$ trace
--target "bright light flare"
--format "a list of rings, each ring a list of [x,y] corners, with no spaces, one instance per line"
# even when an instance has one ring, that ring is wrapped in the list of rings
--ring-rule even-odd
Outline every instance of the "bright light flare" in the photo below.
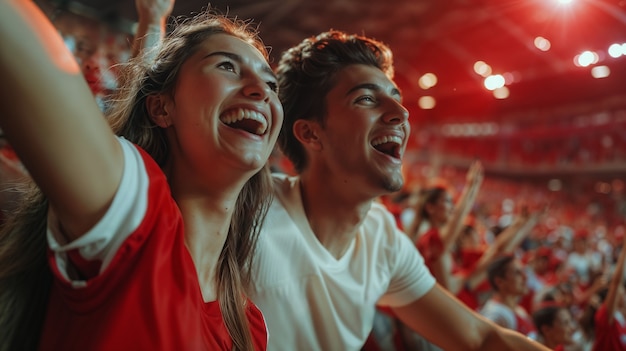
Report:
[[[599,58],[598,54],[592,51],[585,51],[580,54],[574,57],[574,64],[580,67],[587,67],[598,62]]]
[[[423,96],[419,98],[418,103],[418,104],[421,109],[428,110],[433,109],[436,105],[436,101],[434,97],[430,96]]]
[[[551,46],[551,44],[549,40],[543,37],[539,36],[535,38],[534,43],[535,47],[540,50],[545,52],[546,51],[550,50]]]
[[[499,100],[505,99],[509,97],[510,93],[509,89],[505,86],[498,88],[493,90],[493,94],[496,99],[501,99]]]
[[[435,74],[431,73],[427,73],[423,75],[419,79],[418,83],[419,85],[422,89],[426,90],[433,87],[437,84],[438,80],[437,76]]]
[[[622,45],[618,44],[612,44],[608,49],[608,53],[611,57],[616,58],[617,58],[623,55],[624,53],[622,49]]]
[[[611,45],[610,45],[607,51],[610,56],[614,58],[617,58],[621,56],[626,55],[626,43],[618,44],[620,43],[615,43]]]
[[[494,90],[503,87],[505,84],[505,79],[502,75],[498,74],[494,75],[492,75],[485,78],[484,82],[484,86],[489,90]]]
[[[597,79],[605,78],[609,76],[610,74],[610,68],[607,66],[603,65],[601,66],[597,66],[592,68],[591,73],[592,76]]]
[[[479,75],[483,77],[487,77],[488,76],[492,73],[492,69],[490,65],[489,65],[483,61],[476,61],[473,67],[475,72]]]

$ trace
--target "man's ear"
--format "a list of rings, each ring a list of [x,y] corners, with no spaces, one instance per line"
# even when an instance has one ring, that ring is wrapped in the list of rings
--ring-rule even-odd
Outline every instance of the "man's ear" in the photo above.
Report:
[[[319,133],[320,129],[319,124],[313,121],[300,119],[295,121],[293,127],[293,133],[296,139],[306,148],[318,151],[323,149]]]
[[[166,128],[172,125],[171,115],[168,112],[168,99],[162,94],[154,94],[150,95],[146,98],[146,108],[149,115],[152,121],[159,126],[163,128]]]

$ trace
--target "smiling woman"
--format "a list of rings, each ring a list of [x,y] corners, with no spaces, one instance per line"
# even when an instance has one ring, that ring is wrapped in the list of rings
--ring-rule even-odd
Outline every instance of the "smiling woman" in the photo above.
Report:
[[[245,296],[250,280],[250,264],[259,228],[268,206],[269,174],[266,164],[274,146],[283,117],[264,45],[246,25],[208,12],[181,24],[165,39],[155,58],[148,52],[124,66],[124,80],[108,119],[116,135],[107,125],[70,54],[47,19],[32,2],[8,1],[0,3],[0,72],[8,79],[0,92],[1,114],[0,125],[37,184],[16,216],[2,230],[0,242],[0,350],[27,349],[158,349],[265,350],[268,337],[262,314]]]

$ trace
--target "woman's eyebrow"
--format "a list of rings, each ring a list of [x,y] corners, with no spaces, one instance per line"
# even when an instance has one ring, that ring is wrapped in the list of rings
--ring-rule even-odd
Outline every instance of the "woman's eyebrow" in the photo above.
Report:
[[[244,61],[241,55],[230,52],[224,51],[216,51],[208,54],[203,57],[203,59],[216,56],[223,56],[233,60],[234,61],[240,64]],[[263,64],[262,71],[270,75],[275,79],[276,79],[276,75],[269,65],[265,64]]]

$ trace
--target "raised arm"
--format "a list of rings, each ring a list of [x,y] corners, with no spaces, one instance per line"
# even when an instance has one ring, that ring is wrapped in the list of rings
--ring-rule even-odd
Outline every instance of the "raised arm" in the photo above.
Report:
[[[466,182],[461,195],[448,222],[441,231],[441,237],[443,244],[444,251],[449,252],[459,236],[462,228],[463,222],[469,213],[474,203],[483,180],[483,169],[480,161],[474,161],[468,171],[466,178]]]
[[[525,206],[521,212],[520,216],[496,238],[493,244],[488,246],[486,250],[475,265],[473,270],[465,277],[463,283],[468,285],[470,289],[476,288],[486,277],[486,271],[491,262],[497,257],[503,254],[510,254],[515,250],[528,235],[538,222],[540,217],[545,213],[545,208],[537,212],[529,213]]]
[[[501,252],[510,253],[521,244],[521,243],[532,231],[539,222],[542,217],[547,213],[549,207],[545,206],[532,213],[530,213],[527,207],[523,207],[520,216],[507,228],[496,238],[496,243]],[[501,241],[497,240],[502,237]]]
[[[0,126],[30,174],[48,198],[69,240],[80,237],[99,220],[110,204],[121,178],[123,159],[120,146],[102,115],[72,55],[66,47],[58,33],[36,4],[29,1],[10,0],[0,2],[0,76],[4,77],[0,91]]]
[[[449,220],[440,231],[442,246],[442,252],[439,258],[430,264],[431,272],[442,286],[455,294],[461,290],[466,278],[453,274],[453,258],[451,254],[453,246],[460,235],[464,219],[468,214],[476,198],[483,179],[483,171],[482,166],[479,161],[475,161],[470,167],[468,171],[466,184]]]
[[[626,261],[626,235],[624,238],[618,259],[610,283],[608,292],[606,297],[603,303],[606,305],[607,313],[609,320],[609,324],[612,324],[614,321],[614,313],[617,307],[617,303],[619,294],[618,288],[622,285],[624,273],[624,265]]]
[[[139,19],[137,29],[132,47],[132,56],[135,57],[144,50],[152,50],[152,52],[157,52],[154,50],[161,42],[165,34],[167,20],[173,9],[175,0],[135,0],[135,3]]]
[[[393,308],[394,313],[409,327],[443,349],[454,351],[468,351],[472,350],[493,351],[523,351],[550,350],[520,333],[497,326],[469,309],[437,284],[425,296],[406,306]]]

